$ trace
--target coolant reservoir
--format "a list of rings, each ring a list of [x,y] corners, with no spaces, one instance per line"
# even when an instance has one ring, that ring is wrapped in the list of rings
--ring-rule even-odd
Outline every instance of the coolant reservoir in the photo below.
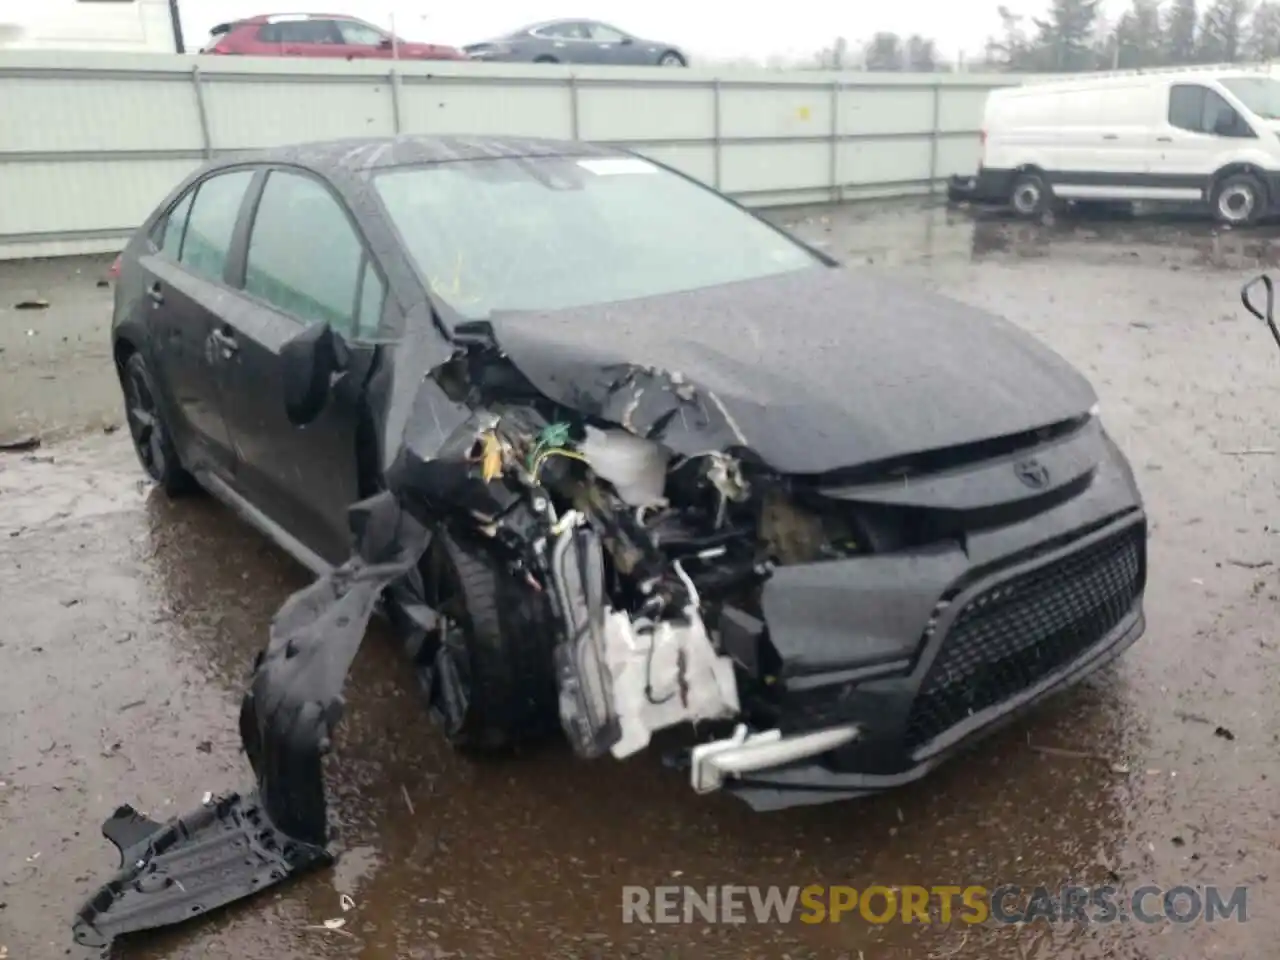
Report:
[[[587,425],[585,440],[579,444],[579,451],[589,462],[596,474],[614,486],[620,497],[628,504],[639,508],[662,503],[669,455],[661,446],[622,430],[601,430]]]

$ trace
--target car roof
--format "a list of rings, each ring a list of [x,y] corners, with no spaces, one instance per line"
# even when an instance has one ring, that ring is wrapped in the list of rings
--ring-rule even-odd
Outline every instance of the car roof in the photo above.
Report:
[[[603,23],[595,18],[577,17],[567,17],[550,20],[539,21],[522,28],[525,31],[533,30],[545,27],[566,24],[582,23],[597,24]]]
[[[291,22],[324,19],[356,20],[360,18],[347,14],[313,13],[274,13],[272,14],[262,14],[237,18],[234,22],[238,24],[261,24],[281,22]]]
[[[452,136],[407,134],[393,136],[341,139],[298,144],[238,153],[220,160],[215,166],[226,166],[246,163],[284,163],[301,166],[326,175],[359,174],[369,171],[404,166],[483,159],[548,157],[557,156],[618,156],[624,153],[618,149],[579,141],[513,136]]]

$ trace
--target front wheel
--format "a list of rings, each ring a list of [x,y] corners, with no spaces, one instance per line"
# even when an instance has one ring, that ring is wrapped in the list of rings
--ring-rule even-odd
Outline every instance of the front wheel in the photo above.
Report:
[[[556,638],[544,597],[519,580],[482,545],[465,542],[440,529],[422,562],[428,603],[440,618],[445,668],[432,670],[433,689],[425,691],[443,721],[445,736],[455,748],[477,752],[499,751],[546,735],[557,727],[558,715],[553,653]]]
[[[153,380],[143,355],[134,351],[128,357],[121,370],[122,385],[125,397],[127,423],[136,454],[146,473],[171,497],[193,492],[197,487],[195,479],[180,463],[171,435],[157,400]]]
[[[682,56],[674,51],[666,51],[659,60],[659,66],[666,67],[684,67],[686,64]]]
[[[1231,226],[1243,226],[1253,224],[1261,215],[1264,208],[1265,188],[1259,179],[1250,174],[1237,174],[1224,178],[1213,190],[1211,204],[1215,218],[1219,223]]]

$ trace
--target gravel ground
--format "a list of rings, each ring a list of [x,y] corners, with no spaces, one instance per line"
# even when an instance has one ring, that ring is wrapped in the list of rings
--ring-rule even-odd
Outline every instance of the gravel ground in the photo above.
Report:
[[[1147,634],[1117,665],[926,781],[879,798],[759,817],[728,797],[697,797],[653,756],[582,764],[556,744],[504,762],[478,763],[454,756],[424,719],[410,678],[385,634],[369,640],[354,672],[332,786],[345,852],[336,867],[216,916],[120,947],[120,957],[411,960],[490,957],[888,958],[982,960],[1265,957],[1280,935],[1274,904],[1280,869],[1276,793],[1280,723],[1274,480],[1276,437],[1280,357],[1265,330],[1238,306],[1240,282],[1280,258],[1280,230],[1220,234],[1195,221],[1069,222],[1033,227],[910,205],[776,211],[772,216],[851,264],[885,270],[1003,314],[1049,343],[1094,379],[1108,426],[1132,458],[1152,516]],[[120,423],[120,402],[107,354],[111,290],[97,287],[106,259],[0,265],[0,441],[39,435],[41,449],[0,455],[0,591],[9,628],[0,630],[0,955],[16,960],[82,956],[70,947],[69,918],[82,897],[116,865],[98,825],[123,801],[160,816],[193,807],[202,793],[248,783],[234,717],[267,618],[306,575],[212,501],[170,502],[144,484]],[[620,886],[666,884],[1079,884],[1248,886],[1248,922],[1005,926],[871,926],[860,919],[817,925],[623,925]],[[343,892],[356,902],[342,934],[307,929],[338,913]],[[32,294],[50,301],[46,309],[11,309]]]

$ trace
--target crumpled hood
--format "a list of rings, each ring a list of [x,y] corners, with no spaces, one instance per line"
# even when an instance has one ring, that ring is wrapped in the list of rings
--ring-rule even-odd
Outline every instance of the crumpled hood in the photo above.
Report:
[[[999,317],[951,299],[862,270],[823,268],[678,294],[562,311],[505,314],[491,320],[495,339],[513,363],[543,394],[581,412],[614,422],[687,455],[744,446],[780,473],[818,473],[1022,432],[1085,414],[1097,400],[1092,387],[1077,371],[1040,342]]]

